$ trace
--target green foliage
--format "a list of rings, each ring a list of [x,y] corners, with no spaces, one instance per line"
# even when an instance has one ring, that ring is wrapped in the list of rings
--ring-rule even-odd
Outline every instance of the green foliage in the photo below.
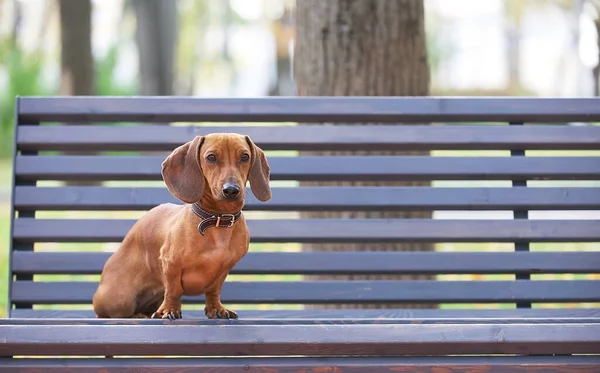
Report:
[[[43,59],[41,53],[36,52],[28,53],[16,48],[7,40],[0,40],[0,61],[3,61],[2,68],[6,70],[7,80],[4,90],[0,90],[0,157],[6,157],[11,155],[14,121],[15,96],[34,95],[38,96],[52,94],[53,90],[46,87],[43,83]]]
[[[96,59],[95,64],[95,90],[97,95],[104,96],[128,96],[135,95],[137,91],[137,87],[135,82],[120,82],[115,77],[115,71],[118,63],[119,55],[119,44],[112,45],[104,57]],[[106,151],[99,154],[116,155],[136,155],[140,152],[116,152]],[[136,123],[122,122],[114,123],[101,123],[106,125],[121,126],[125,126],[136,125]]]
[[[95,80],[96,94],[103,96],[123,96],[134,95],[136,91],[136,86],[132,83],[124,83],[116,81],[114,74],[118,62],[119,52],[118,45],[112,45],[105,57],[103,58],[97,59],[95,63]]]

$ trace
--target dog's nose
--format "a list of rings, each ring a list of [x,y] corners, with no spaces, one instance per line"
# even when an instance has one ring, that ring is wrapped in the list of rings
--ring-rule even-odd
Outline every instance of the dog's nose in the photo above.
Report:
[[[240,191],[240,190],[239,186],[231,184],[226,183],[223,187],[223,195],[227,198],[235,198],[239,195]]]

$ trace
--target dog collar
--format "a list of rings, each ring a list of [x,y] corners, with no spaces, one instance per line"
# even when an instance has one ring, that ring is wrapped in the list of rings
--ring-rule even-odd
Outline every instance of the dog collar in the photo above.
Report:
[[[222,227],[231,228],[241,217],[242,211],[235,214],[213,214],[208,212],[204,210],[199,206],[195,203],[191,204],[191,208],[194,213],[203,220],[198,224],[198,231],[203,235],[208,228],[213,226],[218,227]]]

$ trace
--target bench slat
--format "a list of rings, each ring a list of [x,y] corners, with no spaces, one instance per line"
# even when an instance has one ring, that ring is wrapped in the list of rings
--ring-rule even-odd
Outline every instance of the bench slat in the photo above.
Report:
[[[517,241],[556,242],[595,242],[600,240],[600,220],[449,220],[415,219],[276,219],[276,229],[273,229],[273,220],[247,220],[252,242],[313,242],[317,243],[338,242],[511,242]],[[109,219],[41,219],[21,218],[15,220],[13,237],[16,242],[120,242],[137,220]]]
[[[260,318],[248,318],[247,311],[243,311],[243,317],[239,318],[234,321],[229,320],[209,319],[202,312],[201,316],[199,311],[190,311],[195,317],[190,317],[190,312],[184,310],[185,318],[176,321],[177,325],[226,325],[230,324],[239,325],[334,325],[344,324],[365,325],[390,324],[512,324],[563,324],[575,323],[600,324],[600,317],[580,318],[567,317],[557,318],[458,318],[414,318],[410,317],[402,318],[367,318],[363,316],[356,318],[293,318],[264,318],[255,310],[251,312]],[[0,325],[172,325],[173,321],[167,319],[113,318],[98,318],[94,317],[88,319],[68,318],[35,319],[27,318],[16,318],[2,319]]]
[[[455,324],[437,325],[428,324],[416,325],[398,324],[394,325],[263,325],[259,327],[243,325],[219,325],[175,326],[168,327],[139,325],[113,325],[109,328],[99,325],[0,325],[0,356],[27,355],[90,355],[96,350],[96,355],[165,356],[171,355],[216,356],[244,356],[315,355],[319,356],[344,355],[374,355],[378,356],[419,355],[430,355],[432,350],[439,354],[549,354],[600,353],[600,324],[567,324],[495,325],[491,324],[459,325]]]
[[[500,323],[519,323],[519,320],[529,320],[533,323],[537,319],[562,319],[563,321],[581,319],[600,318],[600,308],[543,308],[483,309],[405,309],[392,308],[388,309],[321,309],[299,310],[236,310],[241,319],[266,320],[291,320],[312,321],[318,319],[339,319],[346,320],[363,318],[384,320],[389,319],[399,319],[404,320],[427,319],[435,320],[450,319],[456,323],[460,320],[478,319],[482,322],[493,322],[489,319],[496,319]],[[92,310],[57,309],[53,310],[20,308],[11,310],[11,318],[36,318],[49,323],[54,322],[47,319],[71,319],[71,318],[96,320]],[[185,320],[194,319],[206,319],[204,311],[196,310],[188,310],[184,304]],[[9,322],[9,320],[0,320],[0,322]]]
[[[454,180],[464,179],[486,180],[533,179],[539,178],[554,179],[576,179],[595,180],[600,178],[600,157],[528,157],[524,158],[506,157],[434,157],[412,156],[302,156],[300,157],[270,157],[271,180],[329,181],[336,180],[429,180],[433,179]],[[162,180],[160,164],[164,161],[164,156],[18,156],[16,160],[16,172],[18,179],[25,180]]]
[[[194,372],[214,372],[231,373],[245,370],[277,372],[302,372],[317,371],[321,372],[368,373],[410,372],[417,370],[422,373],[432,373],[462,371],[484,371],[488,373],[494,373],[542,371],[568,373],[591,372],[600,369],[600,356],[554,356],[474,357],[452,356],[454,357],[381,357],[305,358],[257,358],[213,359],[209,358],[151,359],[136,358],[124,359],[54,359],[50,358],[14,359],[8,360],[5,367],[0,367],[0,372],[10,373],[28,370],[53,369],[69,369],[84,373],[100,371],[110,373],[140,370],[146,372],[158,372],[173,371],[193,368]]]
[[[250,192],[246,197],[244,210],[267,211],[316,211],[320,210],[353,211],[375,210],[382,211],[425,209],[446,210],[462,209],[469,210],[507,210],[518,209],[537,210],[556,209],[589,210],[600,209],[600,194],[597,188],[577,187],[567,188],[458,188],[396,187],[343,187],[316,187],[272,188],[272,200],[265,203],[258,201]],[[159,204],[167,202],[181,204],[166,188],[142,187],[48,187],[16,186],[15,205],[18,210],[123,210],[147,210]]]
[[[600,126],[581,127],[548,125],[508,126],[465,125],[455,126],[427,126],[419,125],[387,126],[323,125],[316,128],[312,126],[238,126],[234,127],[202,126],[162,126],[150,125],[128,126],[74,125],[64,126],[18,126],[17,131],[17,145],[20,150],[98,151],[134,151],[169,151],[197,136],[218,132],[232,132],[250,136],[254,142],[264,150],[337,151],[375,150],[380,151],[451,149],[469,150],[516,149],[560,149],[565,150],[600,149]]]
[[[487,303],[528,301],[529,302],[600,302],[600,287],[598,281],[591,280],[545,281],[443,281],[427,280],[401,281],[383,280],[381,281],[302,281],[298,282],[272,281],[229,281],[223,287],[221,300],[225,303],[246,304],[263,303],[294,304],[375,303],[407,303],[414,302],[437,303]],[[12,302],[39,304],[90,304],[97,287],[97,282],[48,282],[14,281],[12,288]],[[184,296],[181,300],[185,303],[200,303],[205,300],[203,296]]]
[[[334,122],[338,123],[369,122],[419,122],[496,121],[501,122],[520,121],[531,122],[600,121],[600,100],[595,98],[506,98],[396,97],[317,97],[234,98],[153,97],[24,97],[18,99],[18,120],[24,122],[56,121],[73,123],[106,121],[157,122],[249,122]]]
[[[456,356],[450,357],[405,357],[375,357],[283,358],[279,357],[269,358],[236,358],[232,359],[222,358],[182,358],[174,359],[136,358],[100,359],[96,358],[76,359],[31,358],[7,359],[0,367],[0,372],[12,373],[30,371],[41,371],[45,369],[68,370],[84,373],[98,372],[117,373],[141,371],[146,372],[173,372],[191,369],[195,372],[237,373],[247,370],[253,372],[314,372],[373,373],[406,372],[417,371],[421,373],[430,373],[468,371],[484,371],[488,373],[501,373],[512,372],[521,373],[536,371],[571,373],[592,372],[600,369],[600,356],[551,356],[471,357]]]
[[[600,273],[600,252],[594,252],[365,252],[250,252],[232,269],[231,274],[410,274],[476,274],[551,273]],[[15,251],[12,256],[12,271],[16,274],[99,274],[111,253],[107,252],[23,252]]]

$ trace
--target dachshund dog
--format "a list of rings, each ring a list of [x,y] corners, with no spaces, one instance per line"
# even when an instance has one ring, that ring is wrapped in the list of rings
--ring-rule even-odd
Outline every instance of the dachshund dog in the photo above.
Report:
[[[205,295],[205,313],[208,318],[237,318],[237,314],[223,306],[220,298],[222,286],[230,270],[247,253],[249,246],[249,234],[245,219],[241,212],[244,204],[246,180],[250,182],[251,190],[257,199],[264,202],[272,198],[269,184],[270,168],[263,151],[247,136],[223,133],[196,137],[191,141],[175,149],[162,163],[162,176],[170,193],[186,204],[180,205],[165,203],[152,208],[135,223],[124,239],[121,245],[105,263],[99,286],[93,298],[93,307],[98,318],[166,318],[173,320],[182,317],[181,300],[182,295]]]

